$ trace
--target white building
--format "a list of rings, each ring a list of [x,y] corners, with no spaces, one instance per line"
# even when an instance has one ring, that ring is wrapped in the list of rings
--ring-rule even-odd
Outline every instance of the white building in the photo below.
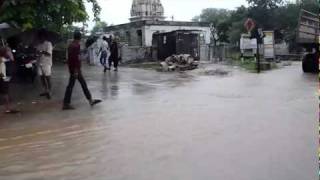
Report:
[[[165,21],[164,13],[164,9],[160,1],[161,0],[133,0],[132,4],[130,21],[129,23],[106,27],[104,32],[113,34],[118,37],[119,37],[121,41],[128,45],[128,47],[133,47],[137,48],[146,47],[152,47],[153,37],[154,33],[161,33],[170,32],[178,30],[186,30],[195,31],[199,32],[200,41],[202,45],[209,45],[211,36],[210,25],[211,24],[202,22],[193,22],[171,21]]]

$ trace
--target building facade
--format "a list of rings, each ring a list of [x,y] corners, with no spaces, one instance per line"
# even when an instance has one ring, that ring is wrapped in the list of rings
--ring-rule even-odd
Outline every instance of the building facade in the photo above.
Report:
[[[153,44],[153,38],[155,34],[162,33],[170,32],[180,30],[186,30],[191,31],[198,32],[199,36],[199,41],[202,45],[206,45],[210,44],[211,36],[210,24],[202,22],[194,22],[172,21],[165,21],[164,13],[164,9],[160,1],[161,0],[133,0],[132,5],[130,22],[129,23],[106,27],[104,31],[108,34],[112,34],[115,36],[119,37],[120,41],[126,44],[126,48],[137,48],[141,49],[141,47],[152,48]]]
[[[144,46],[148,47],[152,46],[153,35],[156,33],[161,33],[174,31],[178,30],[182,30],[199,31],[200,38],[203,44],[210,44],[211,33],[210,28],[208,23],[196,22],[192,22],[170,21],[162,21],[144,20],[142,21],[137,21],[119,25],[114,26],[110,26],[105,29],[106,33],[112,34],[120,38],[120,41],[127,42],[129,46]]]

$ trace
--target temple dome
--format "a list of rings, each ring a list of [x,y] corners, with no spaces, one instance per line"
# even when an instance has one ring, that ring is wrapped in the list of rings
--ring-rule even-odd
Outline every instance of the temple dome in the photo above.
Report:
[[[133,21],[152,20],[163,20],[165,19],[164,14],[164,9],[160,1],[161,0],[133,0],[131,11],[131,16],[130,20]]]

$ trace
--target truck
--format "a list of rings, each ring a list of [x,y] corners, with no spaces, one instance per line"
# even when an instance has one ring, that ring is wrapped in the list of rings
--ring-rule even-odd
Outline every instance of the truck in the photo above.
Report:
[[[303,72],[310,73],[315,73],[319,72],[319,54],[320,34],[319,28],[320,22],[319,18],[320,18],[319,14],[315,14],[311,12],[302,9],[300,13],[299,21],[298,23],[297,38],[297,42],[300,46],[304,48],[305,52],[303,55],[302,60],[302,66]]]

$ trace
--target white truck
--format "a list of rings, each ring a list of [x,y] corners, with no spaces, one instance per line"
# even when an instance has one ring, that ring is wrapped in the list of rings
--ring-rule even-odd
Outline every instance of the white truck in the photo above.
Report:
[[[320,16],[318,15],[305,10],[301,10],[298,27],[297,36],[297,43],[299,43],[304,48],[306,52],[303,57],[302,64],[302,68],[304,72],[319,72],[319,54],[320,34],[319,27],[320,23],[320,19],[319,21]]]

